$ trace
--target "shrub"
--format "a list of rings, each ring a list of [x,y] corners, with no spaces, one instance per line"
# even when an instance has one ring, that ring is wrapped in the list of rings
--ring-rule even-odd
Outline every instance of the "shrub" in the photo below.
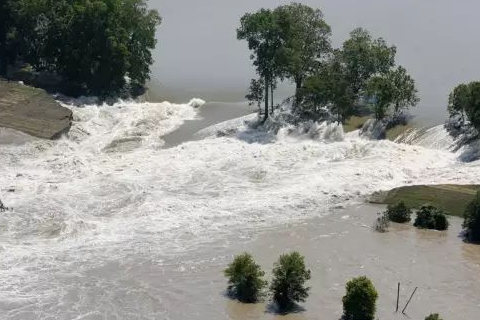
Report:
[[[247,253],[235,257],[233,261],[224,272],[225,276],[229,278],[228,284],[229,282],[228,290],[231,295],[234,296],[241,301],[250,303],[255,302],[261,297],[263,289],[266,287],[267,283],[263,278],[265,273],[262,271],[260,266],[256,264],[251,255]]]
[[[372,283],[366,276],[351,279],[346,285],[346,295],[342,298],[343,303],[344,315],[346,319],[355,320],[370,320],[374,319],[376,308],[376,301],[378,298],[378,294]]]
[[[374,224],[374,230],[378,232],[383,233],[387,232],[390,224],[389,221],[388,217],[386,213],[382,213],[384,214],[379,214]]]
[[[429,316],[424,319],[426,320],[442,320],[439,315],[440,314],[433,314],[429,315]]]
[[[286,309],[291,308],[296,302],[304,302],[308,296],[308,293],[310,288],[305,286],[305,282],[311,278],[311,271],[306,269],[304,261],[304,257],[297,252],[291,252],[293,253],[281,255],[278,261],[274,264],[273,273],[273,278],[270,289],[272,293],[274,302],[278,305],[280,309]]]
[[[469,203],[465,210],[464,217],[463,227],[466,231],[467,237],[472,241],[480,241],[480,190],[476,195],[475,199]]]
[[[396,222],[399,223],[403,223],[410,222],[411,220],[411,216],[412,212],[410,208],[407,207],[403,201],[399,201],[396,205],[388,205],[386,213],[390,221]]]
[[[424,205],[418,210],[416,219],[413,225],[419,228],[431,229],[440,230],[448,230],[449,224],[446,215],[444,211],[433,206],[428,205]]]

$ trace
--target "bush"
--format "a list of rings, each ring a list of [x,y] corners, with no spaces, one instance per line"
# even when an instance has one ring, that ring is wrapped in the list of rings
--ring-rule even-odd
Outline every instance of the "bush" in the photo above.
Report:
[[[255,302],[262,296],[262,292],[268,283],[263,278],[265,273],[261,269],[259,265],[257,265],[250,254],[245,253],[235,257],[233,261],[224,272],[225,276],[229,278],[228,284],[229,282],[228,290],[231,295],[234,296],[241,301],[251,303]]]
[[[431,229],[440,230],[448,230],[449,224],[446,215],[444,211],[433,206],[428,205],[424,205],[418,210],[416,219],[413,225],[419,228]]]
[[[280,309],[287,309],[293,307],[294,304],[298,302],[304,302],[308,296],[309,288],[305,286],[305,282],[311,278],[311,271],[306,269],[304,261],[304,257],[297,252],[293,252],[290,254],[281,255],[278,261],[274,264],[273,273],[273,278],[270,289],[272,293],[274,302],[278,305]]]
[[[410,208],[407,207],[403,201],[399,201],[396,205],[388,205],[386,213],[390,221],[396,222],[399,223],[403,223],[410,222],[411,220],[411,216],[412,212]]]
[[[469,240],[474,241],[480,241],[480,190],[476,195],[475,199],[471,202],[469,204],[465,209],[463,227],[466,231],[467,236]]]
[[[439,315],[440,314],[433,314],[429,315],[429,316],[424,319],[426,320],[442,320]]]
[[[346,295],[342,298],[343,303],[344,315],[346,319],[355,320],[369,320],[374,319],[376,308],[376,301],[378,298],[378,294],[372,283],[367,277],[363,276],[363,277],[354,278],[347,283],[346,288]]]
[[[387,232],[390,224],[389,221],[388,217],[386,213],[382,213],[384,214],[379,214],[374,224],[374,230],[378,232],[383,233]]]

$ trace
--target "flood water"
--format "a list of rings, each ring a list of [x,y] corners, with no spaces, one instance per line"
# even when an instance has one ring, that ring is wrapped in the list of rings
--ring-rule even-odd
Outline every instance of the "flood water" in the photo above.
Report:
[[[446,233],[423,231],[404,226],[393,227],[388,234],[376,234],[370,228],[380,208],[359,207],[371,193],[404,185],[443,183],[480,184],[480,162],[461,162],[459,153],[451,150],[452,140],[441,125],[402,143],[366,140],[355,132],[344,134],[341,125],[308,123],[303,130],[294,130],[285,123],[279,131],[249,128],[236,120],[220,126],[227,132],[219,137],[209,126],[201,137],[192,132],[206,125],[241,114],[240,109],[220,115],[225,107],[212,105],[198,108],[203,102],[196,99],[186,104],[121,101],[112,105],[100,105],[81,101],[64,105],[73,111],[74,122],[69,133],[57,141],[33,139],[8,131],[0,131],[0,199],[10,210],[0,213],[0,318],[21,320],[40,319],[177,319],[338,319],[341,314],[341,300],[346,280],[363,274],[371,277],[380,294],[379,319],[393,319],[396,282],[402,282],[402,304],[415,286],[419,289],[407,311],[411,319],[421,319],[431,312],[441,312],[446,319],[473,319],[478,313],[480,247],[466,244],[458,237],[461,221],[452,217],[452,228]],[[250,250],[268,272],[279,253],[301,250],[313,272],[311,297],[296,314],[278,316],[267,304],[241,305],[224,296],[226,282],[221,272],[236,254]],[[200,115],[217,118],[195,121]]]

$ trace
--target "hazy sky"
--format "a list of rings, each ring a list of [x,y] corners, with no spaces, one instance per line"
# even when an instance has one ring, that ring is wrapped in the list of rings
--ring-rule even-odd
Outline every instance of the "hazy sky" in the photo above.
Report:
[[[397,63],[402,64],[417,81],[422,100],[419,109],[419,115],[434,114],[442,117],[449,92],[456,83],[480,79],[480,38],[478,34],[480,30],[480,1],[476,0],[306,0],[301,2],[322,9],[326,20],[332,27],[333,34],[332,39],[334,46],[339,46],[348,36],[349,31],[356,27],[365,27],[376,37],[384,37],[388,42],[397,46]],[[245,13],[264,7],[274,7],[291,1],[265,0],[150,0],[150,6],[158,9],[164,20],[158,32],[159,44],[154,54],[156,61],[153,70],[153,78],[166,87],[187,89],[192,92],[205,92],[222,91],[226,92],[235,91],[240,94],[232,94],[232,100],[241,97],[253,74],[246,43],[235,40],[239,18]]]

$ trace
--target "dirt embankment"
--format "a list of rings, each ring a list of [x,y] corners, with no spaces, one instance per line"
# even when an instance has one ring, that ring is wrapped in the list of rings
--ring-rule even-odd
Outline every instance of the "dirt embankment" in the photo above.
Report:
[[[70,129],[72,120],[72,111],[63,107],[43,90],[34,88],[17,83],[0,80],[0,127],[4,127],[18,130],[33,136],[46,139],[55,139],[59,137]]]

